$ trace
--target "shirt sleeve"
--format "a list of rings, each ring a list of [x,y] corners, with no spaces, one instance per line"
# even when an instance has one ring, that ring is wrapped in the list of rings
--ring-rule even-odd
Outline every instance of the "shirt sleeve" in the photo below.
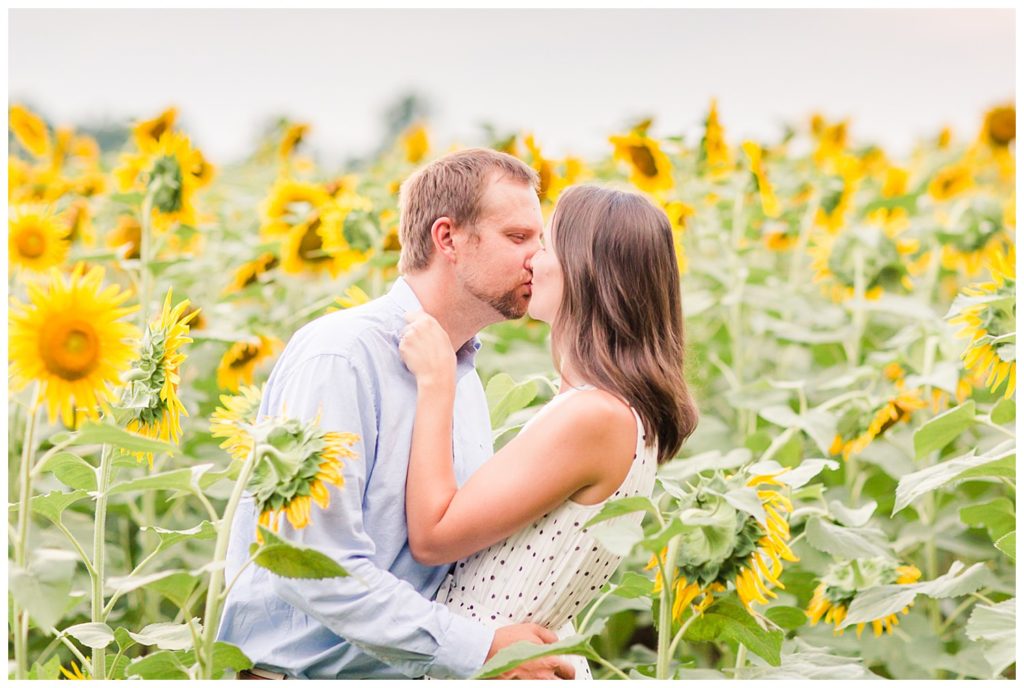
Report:
[[[349,572],[350,577],[325,579],[291,579],[271,575],[275,594],[366,653],[412,677],[469,678],[482,667],[495,633],[491,628],[452,613],[447,607],[426,599],[410,584],[371,562],[376,546],[364,530],[362,504],[367,472],[372,469],[377,438],[376,406],[372,381],[343,356],[322,354],[298,365],[279,381],[263,409],[305,420],[319,416],[323,430],[356,433],[360,438],[352,447],[357,457],[344,459],[345,487],[328,486],[331,500],[327,510],[313,506],[309,525],[297,531],[283,517],[280,521],[282,536],[331,556]],[[396,495],[404,494],[404,489],[396,489]]]

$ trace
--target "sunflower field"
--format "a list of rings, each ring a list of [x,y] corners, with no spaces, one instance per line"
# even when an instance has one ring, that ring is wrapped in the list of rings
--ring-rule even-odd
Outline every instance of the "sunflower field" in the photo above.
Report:
[[[701,137],[655,136],[648,120],[609,136],[602,157],[553,159],[529,131],[507,132],[480,143],[518,156],[538,171],[545,215],[568,185],[591,181],[639,189],[663,206],[673,225],[687,328],[686,372],[700,410],[700,426],[676,459],[661,467],[655,495],[611,501],[588,525],[624,563],[596,601],[577,618],[578,634],[549,647],[518,645],[500,652],[480,673],[491,676],[537,652],[588,656],[597,678],[1015,678],[1015,106],[1011,103],[980,113],[976,132],[935,132],[898,160],[879,147],[852,140],[849,123],[814,115],[770,141],[733,140],[715,101],[701,117]],[[326,170],[305,150],[310,124],[281,120],[242,162],[209,160],[180,126],[175,108],[134,124],[116,144],[49,122],[18,104],[9,110],[9,529],[9,677],[14,678],[225,678],[252,664],[242,651],[215,638],[225,594],[226,528],[244,490],[252,491],[263,511],[249,563],[289,577],[321,578],[347,575],[334,560],[279,537],[280,519],[303,528],[342,490],[352,437],[291,418],[256,419],[261,384],[290,335],[309,320],[383,295],[398,274],[398,186],[418,165],[441,153],[425,122],[413,122],[372,156]],[[506,442],[557,389],[544,324],[526,318],[486,328],[477,365],[488,395],[496,445]],[[619,514],[644,511],[641,526],[623,525]]]

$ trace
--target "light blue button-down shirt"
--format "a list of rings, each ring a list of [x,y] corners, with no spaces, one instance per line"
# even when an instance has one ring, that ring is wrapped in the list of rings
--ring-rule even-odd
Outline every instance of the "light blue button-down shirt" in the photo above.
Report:
[[[328,679],[339,678],[470,677],[483,665],[494,632],[431,601],[448,569],[417,564],[409,549],[405,510],[405,487],[417,393],[415,379],[402,363],[397,345],[407,311],[422,309],[410,286],[400,277],[387,295],[359,307],[328,314],[296,331],[270,375],[260,407],[260,416],[281,414],[306,419],[318,415],[324,430],[352,432],[361,438],[353,448],[359,458],[345,460],[343,489],[328,486],[332,500],[325,511],[313,504],[309,526],[298,531],[281,518],[282,537],[317,549],[336,559],[352,577],[321,580],[281,578],[253,564],[246,568],[229,593],[217,639],[238,645],[259,667],[286,673],[291,678]],[[479,342],[475,337],[458,352],[453,446],[457,483],[462,484],[493,452],[488,409],[482,385],[473,365]],[[230,582],[247,559],[258,517],[250,494],[243,497],[233,522],[225,575]]]

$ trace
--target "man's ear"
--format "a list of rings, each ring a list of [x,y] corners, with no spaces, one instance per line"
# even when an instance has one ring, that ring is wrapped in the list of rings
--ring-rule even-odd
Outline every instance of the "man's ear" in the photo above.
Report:
[[[454,262],[455,258],[455,251],[453,233],[453,225],[452,221],[449,217],[443,216],[434,221],[431,228],[431,236],[435,250],[439,256],[450,262]]]

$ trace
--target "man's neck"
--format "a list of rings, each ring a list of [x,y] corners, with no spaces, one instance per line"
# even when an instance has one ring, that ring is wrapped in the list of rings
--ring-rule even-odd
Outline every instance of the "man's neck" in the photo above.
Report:
[[[458,289],[444,276],[429,270],[412,274],[403,275],[406,282],[414,292],[424,311],[436,319],[449,336],[454,350],[458,351],[463,346],[484,327],[500,321],[501,317],[492,309],[481,303],[476,299]]]

